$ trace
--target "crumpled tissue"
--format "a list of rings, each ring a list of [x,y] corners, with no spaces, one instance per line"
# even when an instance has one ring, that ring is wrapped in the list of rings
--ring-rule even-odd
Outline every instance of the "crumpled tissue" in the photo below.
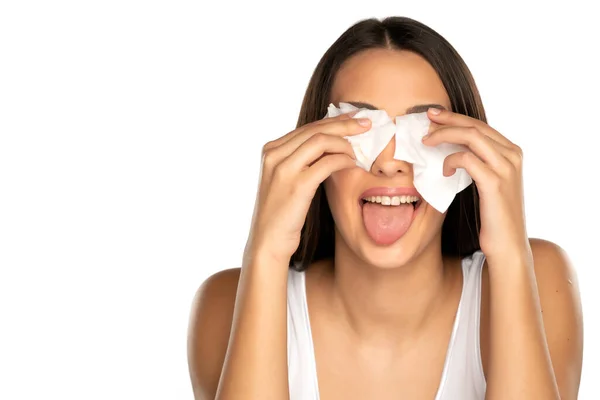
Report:
[[[413,165],[414,185],[424,200],[441,213],[446,211],[457,194],[471,184],[472,179],[464,168],[458,168],[452,176],[447,177],[443,175],[443,166],[444,160],[448,155],[461,151],[469,151],[465,146],[448,143],[442,143],[436,146],[427,146],[422,143],[422,137],[428,133],[430,122],[426,112],[403,115],[395,118],[395,123],[384,110],[372,110],[364,108],[358,108],[348,103],[340,102],[338,109],[334,104],[330,104],[325,118],[332,117],[359,110],[352,118],[369,118],[372,122],[371,129],[361,134],[345,137],[351,144],[357,159],[355,164],[368,172],[379,155],[395,136],[395,143],[394,159],[405,161]]]

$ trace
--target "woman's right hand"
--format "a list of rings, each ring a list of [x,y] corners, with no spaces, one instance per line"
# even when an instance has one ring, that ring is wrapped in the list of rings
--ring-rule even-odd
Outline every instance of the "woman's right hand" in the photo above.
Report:
[[[265,253],[279,261],[287,264],[300,243],[301,230],[304,224],[310,204],[320,183],[336,171],[357,166],[351,144],[343,137],[363,133],[371,128],[371,120],[365,119],[367,125],[361,125],[358,119],[352,118],[355,112],[319,120],[300,127],[280,138],[269,142],[263,147],[260,180],[248,241],[245,251],[245,257],[252,256],[258,252]]]

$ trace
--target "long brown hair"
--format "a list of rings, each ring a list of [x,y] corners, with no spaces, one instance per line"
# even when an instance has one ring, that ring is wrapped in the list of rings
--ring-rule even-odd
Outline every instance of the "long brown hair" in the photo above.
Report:
[[[449,42],[431,28],[415,20],[404,17],[388,17],[382,20],[372,18],[360,21],[349,28],[333,43],[320,60],[309,82],[302,104],[297,124],[298,127],[325,117],[335,75],[345,60],[361,51],[380,48],[387,49],[407,50],[418,54],[430,63],[439,76],[449,96],[452,111],[487,122],[480,96],[471,73],[463,60]],[[442,253],[446,255],[466,256],[479,249],[479,197],[475,182],[457,195],[448,209],[442,228]],[[306,268],[313,262],[334,256],[334,222],[327,201],[323,184],[321,184],[314,197],[301,233],[300,245],[291,258],[290,266],[301,270]]]

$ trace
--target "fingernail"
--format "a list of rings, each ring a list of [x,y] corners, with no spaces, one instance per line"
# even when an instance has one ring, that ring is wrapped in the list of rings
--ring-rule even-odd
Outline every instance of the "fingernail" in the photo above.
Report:
[[[361,118],[357,119],[358,123],[362,126],[369,126],[371,122],[370,119],[366,118]]]
[[[435,115],[439,115],[441,112],[442,111],[438,108],[432,107],[433,108],[429,108],[428,110],[431,114]]]

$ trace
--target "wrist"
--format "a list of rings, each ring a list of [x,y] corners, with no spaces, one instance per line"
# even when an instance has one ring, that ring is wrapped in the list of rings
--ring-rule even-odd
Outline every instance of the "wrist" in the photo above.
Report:
[[[520,240],[508,242],[505,242],[501,245],[492,247],[494,249],[483,249],[488,265],[493,264],[493,265],[514,264],[525,264],[530,263],[533,259],[531,247],[529,241],[526,237],[524,240]]]
[[[299,238],[297,243],[289,243],[289,240],[282,243],[282,235],[274,232],[264,233],[266,232],[251,232],[244,250],[244,259],[252,260],[257,259],[271,263],[283,263],[289,266],[290,260],[295,250],[298,246]]]
[[[534,272],[532,255],[526,251],[517,249],[513,250],[507,250],[500,255],[486,256],[486,261],[488,268],[490,279],[495,282],[503,281],[515,283],[523,279],[528,280],[532,277]]]
[[[262,269],[265,268],[269,270],[288,270],[291,256],[286,256],[276,252],[271,247],[263,246],[253,246],[245,250],[242,265],[247,268],[254,269],[258,268]]]

